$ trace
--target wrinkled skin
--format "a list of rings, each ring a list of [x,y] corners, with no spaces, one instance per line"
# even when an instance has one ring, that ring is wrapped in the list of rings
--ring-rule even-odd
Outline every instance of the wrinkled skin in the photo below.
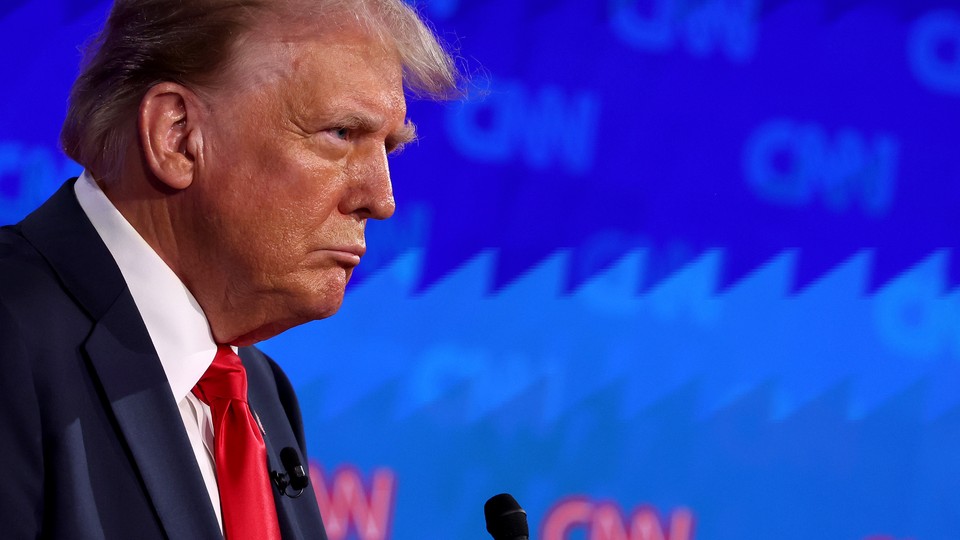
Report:
[[[187,159],[159,158],[150,182],[163,184],[150,205],[139,203],[124,205],[122,190],[107,193],[192,292],[207,315],[215,341],[243,345],[265,339],[296,325],[331,315],[339,308],[351,273],[365,251],[364,230],[368,219],[387,219],[395,209],[386,155],[412,137],[412,125],[407,123],[401,68],[397,55],[357,29],[348,27],[316,36],[311,33],[263,32],[242,45],[239,60],[216,87],[184,96],[182,108],[159,109],[158,122],[169,120],[169,139]],[[158,104],[172,93],[156,92]],[[156,144],[162,146],[168,136],[165,131]]]

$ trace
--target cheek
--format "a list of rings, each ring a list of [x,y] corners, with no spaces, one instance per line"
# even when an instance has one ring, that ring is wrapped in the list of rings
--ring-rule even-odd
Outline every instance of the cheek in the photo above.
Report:
[[[325,159],[296,142],[285,144],[261,144],[251,148],[249,142],[242,155],[254,158],[232,163],[220,171],[206,197],[210,207],[220,218],[214,240],[222,242],[220,249],[232,251],[231,257],[253,280],[262,282],[311,279],[309,275],[294,277],[305,263],[304,258],[327,237],[335,237],[342,225],[338,208],[340,198],[345,191],[346,182],[342,162]],[[338,285],[331,282],[330,287],[336,289]],[[344,282],[348,275],[338,279]],[[313,287],[327,286],[317,283]]]
[[[264,158],[233,175],[232,205],[248,217],[252,226],[283,236],[295,235],[298,229],[308,227],[335,205],[336,185],[328,180],[332,175],[328,164],[311,162],[300,155],[283,155],[283,150],[278,148],[263,149]]]
[[[269,211],[281,212],[292,231],[301,230],[304,235],[315,234],[328,220],[336,220],[339,213],[338,207],[345,191],[345,177],[340,171],[340,164],[315,159],[310,162],[296,162],[282,169],[270,187],[263,195],[265,204],[270,206]]]
[[[312,269],[315,263],[310,257],[312,252],[338,238],[343,225],[337,208],[336,191],[332,186],[311,181],[299,182],[289,178],[284,179],[276,178],[276,185],[258,195],[255,203],[246,205],[251,211],[236,217],[241,223],[235,229],[244,231],[245,239],[236,239],[246,246],[259,261],[264,273],[285,274],[295,274],[307,268]]]

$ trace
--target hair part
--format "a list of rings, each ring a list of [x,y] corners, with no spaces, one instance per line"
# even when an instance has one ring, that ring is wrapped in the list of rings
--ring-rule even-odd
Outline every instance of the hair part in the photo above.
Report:
[[[146,90],[161,82],[174,82],[198,91],[216,85],[237,58],[236,52],[244,38],[272,20],[282,25],[309,20],[319,21],[319,32],[335,31],[342,15],[353,19],[375,38],[397,51],[403,68],[404,86],[413,96],[437,99],[449,99],[460,95],[460,75],[451,56],[416,11],[399,0],[116,0],[105,25],[86,48],[80,73],[71,90],[67,113],[61,133],[61,143],[66,154],[92,172],[100,180],[109,181],[118,176],[126,152],[136,132],[137,112]]]

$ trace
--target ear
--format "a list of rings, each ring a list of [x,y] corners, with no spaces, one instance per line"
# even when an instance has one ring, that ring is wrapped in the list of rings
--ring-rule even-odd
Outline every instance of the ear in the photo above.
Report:
[[[171,82],[164,82],[153,86],[146,93],[141,101],[139,111],[139,133],[144,160],[151,173],[162,183],[176,190],[184,189],[192,183],[197,163],[197,155],[201,148],[200,118],[202,114],[198,97],[189,89],[179,84]]]

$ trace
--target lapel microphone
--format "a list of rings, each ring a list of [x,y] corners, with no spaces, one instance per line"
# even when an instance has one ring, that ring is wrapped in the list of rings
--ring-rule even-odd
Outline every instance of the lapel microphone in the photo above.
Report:
[[[301,496],[304,490],[309,483],[309,478],[307,473],[301,462],[297,451],[292,447],[284,447],[280,453],[280,459],[284,469],[287,472],[272,471],[271,475],[281,494],[293,498]],[[288,487],[296,493],[288,493]]]
[[[529,540],[529,533],[526,513],[511,495],[504,493],[491,498],[484,504],[484,511],[487,530],[495,540]]]

